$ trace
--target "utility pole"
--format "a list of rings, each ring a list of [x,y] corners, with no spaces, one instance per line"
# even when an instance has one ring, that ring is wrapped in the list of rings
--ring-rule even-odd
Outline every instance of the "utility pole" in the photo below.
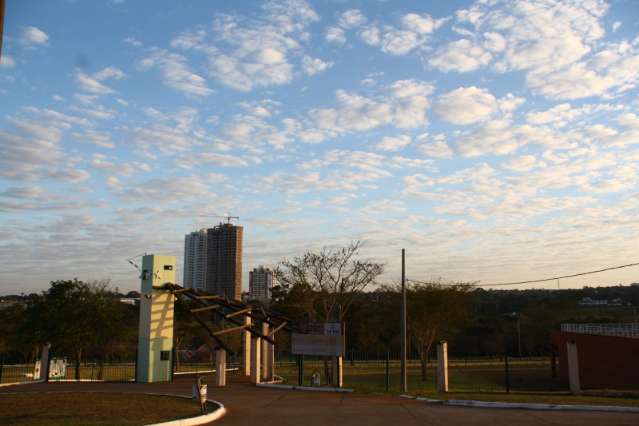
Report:
[[[407,316],[406,297],[405,274],[405,249],[402,249],[401,270],[401,288],[402,292],[401,299],[401,386],[402,392],[407,393]]]

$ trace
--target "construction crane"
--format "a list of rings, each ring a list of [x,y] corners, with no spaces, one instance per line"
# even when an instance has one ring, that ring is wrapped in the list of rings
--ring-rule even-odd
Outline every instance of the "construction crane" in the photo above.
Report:
[[[213,217],[220,218],[226,218],[228,224],[230,224],[232,219],[239,220],[239,217],[237,216],[232,216],[229,214],[225,215],[213,215]]]

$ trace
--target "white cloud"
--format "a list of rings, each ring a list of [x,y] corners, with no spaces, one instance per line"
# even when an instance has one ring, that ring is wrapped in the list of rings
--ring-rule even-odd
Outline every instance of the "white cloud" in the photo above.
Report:
[[[430,35],[446,21],[446,18],[437,20],[426,14],[421,15],[414,13],[408,13],[401,17],[399,26],[388,25],[380,26],[374,23],[363,28],[359,33],[359,37],[366,43],[373,46],[379,46],[383,52],[391,55],[398,56],[406,55],[417,48],[424,48],[430,39]]]
[[[15,61],[11,56],[4,54],[0,57],[0,68],[11,68],[15,66]]]
[[[304,50],[302,45],[309,37],[306,29],[309,24],[319,20],[319,16],[305,0],[281,0],[262,3],[262,15],[251,18],[243,16],[219,15],[215,18],[210,41],[205,30],[188,31],[177,37],[171,42],[171,46],[178,49],[202,52],[208,59],[207,67],[210,74],[217,78],[221,83],[237,90],[248,91],[258,87],[276,86],[287,84],[293,79],[295,66],[290,59]]]
[[[491,54],[482,47],[466,39],[461,39],[440,47],[436,51],[432,56],[428,56],[427,63],[431,68],[435,68],[445,72],[451,71],[460,72],[466,72],[475,70],[489,63],[492,58]]]
[[[593,55],[585,61],[579,61],[561,69],[548,72],[532,72],[528,74],[527,79],[528,86],[534,91],[552,99],[578,99],[593,96],[600,96],[609,97],[619,93],[627,91],[636,87],[639,80],[639,48],[623,42],[618,44],[611,45]]]
[[[431,34],[447,20],[445,19],[436,20],[427,14],[420,15],[415,13],[409,13],[401,17],[401,23],[403,27],[416,33],[421,34]]]
[[[88,129],[81,133],[77,132],[72,134],[76,139],[82,142],[87,142],[97,146],[110,149],[115,147],[115,144],[113,142],[109,133],[95,131],[95,130]]]
[[[356,9],[352,9],[342,13],[339,18],[339,25],[344,28],[348,29],[358,27],[364,24],[368,19],[362,14],[360,10]]]
[[[329,27],[326,31],[325,37],[326,41],[333,43],[342,44],[346,42],[345,32],[342,28],[336,27]]]
[[[359,34],[360,38],[366,43],[373,46],[378,46],[381,42],[381,34],[379,28],[373,25],[372,26],[368,26],[363,29]]]
[[[184,56],[163,50],[159,50],[139,62],[138,67],[142,71],[157,67],[161,72],[164,84],[172,88],[188,95],[197,96],[208,96],[214,92],[208,86],[205,79],[201,76],[191,71]]]
[[[22,29],[21,40],[23,44],[31,46],[39,45],[43,45],[47,43],[50,37],[43,31],[36,27],[32,26],[27,26]]]
[[[418,150],[425,155],[430,157],[441,158],[450,158],[453,156],[453,152],[447,144],[446,141],[446,136],[443,134],[438,134],[433,137],[431,141],[427,134],[418,136],[418,140],[420,143],[418,146]]]
[[[506,169],[518,172],[528,172],[536,166],[537,161],[535,156],[531,155],[525,155],[523,156],[515,157],[508,160],[504,165]]]
[[[75,74],[75,79],[79,86],[80,90],[99,95],[113,93],[113,89],[107,86],[103,82],[104,80],[111,79],[118,80],[124,77],[125,75],[120,69],[110,66],[91,75],[86,74],[78,69]]]
[[[336,135],[355,131],[358,132],[370,130],[385,125],[391,125],[403,129],[416,128],[427,125],[426,110],[430,106],[429,97],[434,88],[430,83],[416,80],[400,80],[387,87],[385,95],[375,98],[370,98],[354,93],[341,90],[337,90],[337,108],[318,108],[312,109],[307,113],[308,117],[314,124],[314,129],[326,135]]]
[[[411,143],[411,137],[408,135],[398,135],[396,136],[385,136],[376,146],[377,150],[388,151],[396,151],[401,149],[405,147]]]
[[[302,69],[304,73],[310,76],[320,73],[333,66],[333,61],[324,61],[318,58],[313,58],[307,55],[302,58]]]
[[[450,92],[444,94],[439,97],[435,105],[434,110],[441,118],[454,124],[465,125],[474,123],[488,119],[498,108],[497,100],[491,93],[484,89],[473,86],[469,87],[461,87]]]

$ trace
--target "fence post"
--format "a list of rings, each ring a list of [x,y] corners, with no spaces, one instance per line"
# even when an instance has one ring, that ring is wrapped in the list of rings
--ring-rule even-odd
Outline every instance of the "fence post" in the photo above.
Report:
[[[303,380],[304,360],[304,355],[302,354],[298,356],[298,384],[299,386],[303,386]]]
[[[508,354],[506,351],[504,355],[505,375],[505,388],[507,393],[511,392],[510,391],[510,378],[509,363]]]
[[[389,392],[390,386],[390,374],[389,370],[390,354],[390,350],[386,352],[385,372],[385,386],[386,392]]]
[[[555,345],[551,345],[551,366],[552,378],[557,378],[556,356],[556,349]]]
[[[0,353],[0,383],[2,383],[2,376],[4,364],[4,354]]]

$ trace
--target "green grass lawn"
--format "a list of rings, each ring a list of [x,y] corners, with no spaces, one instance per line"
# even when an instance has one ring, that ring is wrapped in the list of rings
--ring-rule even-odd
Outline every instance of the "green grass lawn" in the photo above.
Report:
[[[483,362],[477,361],[470,363],[456,362],[449,369],[449,394],[438,394],[436,390],[436,365],[429,365],[427,380],[422,381],[419,363],[408,363],[408,394],[439,399],[469,399],[489,401],[530,402],[558,404],[629,405],[639,406],[639,398],[630,396],[616,397],[606,397],[585,395],[575,396],[568,393],[568,384],[556,378],[552,378],[548,362],[529,360],[519,362],[515,360],[510,364],[510,393],[506,393],[505,382],[505,373],[503,362]],[[386,382],[385,365],[381,363],[356,363],[344,362],[344,386],[363,393],[386,393]],[[297,366],[293,364],[284,364],[276,367],[276,373],[284,378],[287,383],[297,384]],[[389,394],[400,394],[400,371],[398,362],[393,362],[389,369],[390,383]],[[323,371],[322,361],[305,361],[304,376],[304,385],[310,385],[310,376],[314,370]]]
[[[144,395],[88,392],[51,392],[47,393],[35,393],[3,394],[0,398],[0,425],[50,425],[54,426],[89,425],[141,425],[196,416],[200,414],[199,406],[189,399],[172,397]],[[217,408],[211,405],[210,410]]]

